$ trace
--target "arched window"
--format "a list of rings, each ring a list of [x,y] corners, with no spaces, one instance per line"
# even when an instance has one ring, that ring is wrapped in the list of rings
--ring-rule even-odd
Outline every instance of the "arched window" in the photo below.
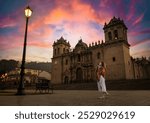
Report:
[[[69,49],[66,49],[67,54],[69,51]]]
[[[68,65],[68,59],[66,59],[66,65]]]
[[[112,57],[113,62],[117,61],[116,60],[116,58],[114,57]]]
[[[80,62],[81,61],[80,54],[78,54],[78,62]]]
[[[100,59],[100,52],[98,52],[97,55],[97,59]]]
[[[78,82],[82,82],[83,80],[83,72],[81,68],[77,68],[76,73],[76,81]]]
[[[69,82],[69,77],[67,76],[65,76],[64,80],[64,84],[68,84]]]
[[[116,30],[114,30],[114,38],[117,39],[118,39],[118,31]]]
[[[86,55],[86,60],[89,61],[89,55]]]
[[[56,55],[56,50],[55,48],[54,54]]]
[[[58,53],[59,55],[60,50],[58,47]]]
[[[111,32],[108,32],[108,36],[109,40],[112,40],[112,36]]]
[[[63,53],[65,53],[65,48],[63,48]]]

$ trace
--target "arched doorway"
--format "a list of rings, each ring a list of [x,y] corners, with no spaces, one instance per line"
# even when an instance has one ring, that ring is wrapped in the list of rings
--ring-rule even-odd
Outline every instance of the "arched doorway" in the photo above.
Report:
[[[76,81],[78,82],[82,82],[83,80],[83,73],[81,68],[78,68],[76,71]]]
[[[67,76],[65,76],[64,80],[64,84],[68,84],[69,82],[69,77]]]

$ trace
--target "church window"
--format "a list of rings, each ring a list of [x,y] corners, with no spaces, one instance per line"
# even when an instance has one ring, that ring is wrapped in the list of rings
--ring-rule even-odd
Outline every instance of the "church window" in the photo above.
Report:
[[[67,54],[69,51],[69,49],[66,49]]]
[[[78,54],[78,62],[80,62],[81,58],[80,59],[80,54]]]
[[[112,59],[114,63],[116,60],[116,58],[114,57]]]
[[[63,53],[65,53],[65,48],[63,48]]]
[[[59,55],[60,50],[58,47],[58,53]]]
[[[111,32],[108,32],[108,36],[109,40],[112,40],[112,36]]]
[[[118,39],[118,31],[116,30],[114,30],[114,35],[115,39]]]
[[[66,65],[68,65],[68,59],[66,59]]]
[[[70,60],[72,64],[73,59],[71,55]]]
[[[86,58],[87,56],[87,61],[89,61],[89,56],[87,54]]]
[[[97,55],[97,59],[100,59],[100,52],[98,52]]]
[[[64,84],[68,84],[69,80],[69,77],[67,76],[65,76],[64,80]]]
[[[56,55],[56,50],[55,48],[54,54]]]

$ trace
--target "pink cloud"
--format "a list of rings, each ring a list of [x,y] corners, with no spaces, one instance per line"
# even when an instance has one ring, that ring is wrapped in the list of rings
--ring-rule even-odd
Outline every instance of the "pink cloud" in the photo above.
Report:
[[[43,18],[42,17],[40,18],[39,16],[39,18],[35,20],[31,23],[29,23],[29,27],[28,28],[29,32],[31,32],[42,27],[43,25]],[[31,17],[31,19],[32,19],[32,18]]]
[[[81,0],[45,0],[43,1],[37,0],[35,1],[29,1],[31,6],[33,9],[33,16],[29,19],[28,38],[27,45],[32,48],[38,49],[43,48],[47,49],[50,48],[52,49],[52,45],[53,41],[58,39],[60,36],[64,36],[68,40],[69,40],[72,46],[76,45],[77,41],[81,38],[88,44],[96,41],[104,39],[102,27],[106,21],[108,23],[113,16],[117,16],[122,18],[129,26],[129,34],[135,42],[130,41],[133,47],[141,43],[135,43],[136,42],[133,36],[138,36],[142,34],[150,34],[150,29],[142,30],[140,24],[144,17],[144,13],[137,15],[138,13],[135,4],[140,3],[139,0],[132,0],[128,6],[128,12],[126,6],[123,1],[119,0],[101,0],[97,6],[97,8],[95,8],[90,4]],[[23,18],[23,8],[18,12],[13,14],[14,18],[8,17],[3,19],[0,24],[0,28],[12,27],[17,26],[18,28],[16,34],[12,34],[7,37],[0,37],[1,41],[0,49],[18,48],[23,46],[25,26],[25,18]],[[100,28],[98,29],[97,25],[100,25]],[[135,31],[135,29],[138,30],[139,31]]]
[[[35,41],[31,41],[27,43],[29,44],[27,45],[32,46],[45,48],[50,48],[52,45],[51,44],[47,42]]]
[[[108,2],[109,4],[110,0],[104,0],[100,1],[100,7],[105,7],[103,8],[108,7]]]
[[[23,25],[25,21],[24,8],[21,7],[19,8],[14,12],[13,13],[9,12],[11,13],[7,15],[2,18],[0,18],[1,22],[0,23],[0,28],[12,27],[19,26],[17,27],[22,27],[22,25]]]
[[[143,39],[145,40],[141,40],[137,42],[137,41],[131,44],[131,48],[132,47],[139,45],[144,44],[148,42],[150,42],[150,39]]]
[[[1,19],[0,28],[12,27],[16,26],[16,21],[13,19],[9,17],[8,17]]]
[[[76,22],[80,23],[90,21],[99,22],[100,24],[104,24],[105,21],[109,19],[108,18],[110,19],[110,15],[109,13],[105,11],[106,12],[97,13],[90,4],[83,3],[79,0],[76,0],[72,1],[56,1],[56,5],[54,9],[50,9],[47,15],[43,15],[45,16],[38,18],[40,19],[35,19],[38,21],[36,21],[30,25],[30,29],[35,29],[41,27],[41,25],[46,24],[52,24],[56,25],[59,24],[64,21],[71,22]],[[109,18],[108,16],[109,14]]]
[[[42,38],[46,37],[44,38],[52,37],[52,34],[56,33],[57,29],[63,29],[63,31],[62,36],[65,32],[66,33],[69,35],[69,38],[71,41],[75,39],[76,39],[76,43],[80,37],[80,36],[87,40],[85,41],[87,42],[91,42],[92,40],[96,40],[96,41],[100,38],[99,31],[89,26],[89,22],[91,21],[96,22],[103,24],[104,24],[105,20],[104,15],[105,17],[105,12],[102,16],[102,14],[97,14],[95,10],[91,7],[91,5],[83,3],[78,0],[76,0],[74,1],[66,2],[62,1],[58,1],[57,0],[55,9],[51,10],[49,10],[48,14],[43,16],[38,19],[37,19],[29,25],[29,32],[31,32],[34,36],[31,35],[31,39],[34,40],[32,39],[36,40],[38,38],[42,39]],[[49,28],[46,26],[49,24],[53,25],[57,28],[53,29]],[[41,30],[45,30],[43,31],[41,33]],[[39,46],[41,45],[37,45],[35,46]],[[72,37],[72,40],[71,39],[70,37]],[[40,30],[40,31],[37,30],[41,29]],[[56,41],[56,36],[55,39]]]
[[[23,38],[19,36],[10,35],[8,36],[0,36],[1,42],[0,48],[1,50],[5,50],[14,48],[19,47],[23,45],[23,40],[22,42],[20,41],[24,39]]]
[[[134,22],[131,24],[134,26],[140,23],[142,20],[144,16],[144,13],[142,14],[136,18]]]
[[[48,12],[50,13],[45,17],[44,22],[46,24],[57,24],[63,22],[61,21],[73,22],[71,21],[76,22],[83,22],[92,20],[96,19],[95,14],[96,14],[93,8],[88,4],[84,4],[82,3],[78,0],[75,1],[74,1],[67,3],[68,5],[69,3],[69,9],[64,8],[67,6],[64,6],[67,4],[64,4],[65,2],[63,1],[63,4],[60,4],[61,2],[59,1],[55,9],[54,9]]]
[[[143,29],[141,29],[137,31],[132,31],[130,32],[130,36],[139,36],[143,34],[150,34],[150,28],[146,29],[141,30]]]
[[[143,57],[149,56],[150,49],[149,51],[149,49],[147,50],[139,51],[131,53],[133,57],[138,58],[136,57],[141,57],[145,56]]]
[[[131,0],[130,3],[129,8],[129,12],[127,13],[129,13],[126,19],[129,21],[131,21],[135,15],[136,12],[135,7],[137,0]]]
[[[46,26],[42,26],[44,27],[41,27],[37,29],[33,30],[29,30],[29,36],[30,40],[40,39],[43,40],[41,39],[45,40],[45,39],[50,37],[52,33],[53,30],[50,28]]]
[[[1,41],[0,44],[1,44],[0,46],[0,50],[4,50],[16,48],[23,47],[24,37],[24,32],[23,32],[19,34],[15,34],[17,33],[11,35],[5,36],[0,36]],[[48,42],[50,41],[44,41],[44,38],[47,38],[51,32],[52,31],[50,31],[46,28],[45,27],[42,33],[31,32],[33,33],[29,34],[31,33],[28,33],[27,42],[27,46],[32,46],[41,47],[50,48],[52,45]]]
[[[103,39],[103,35],[104,34],[100,33],[100,31],[96,29],[91,27],[88,23],[89,22],[83,24],[85,25],[81,24],[83,23],[79,24],[79,23],[74,25],[73,27],[71,23],[69,24],[65,24],[64,27],[66,32],[70,32],[69,33],[67,37],[68,40],[70,40],[72,45],[75,46],[80,38],[82,38],[82,40],[88,44],[94,42],[92,41],[97,41],[101,39]]]

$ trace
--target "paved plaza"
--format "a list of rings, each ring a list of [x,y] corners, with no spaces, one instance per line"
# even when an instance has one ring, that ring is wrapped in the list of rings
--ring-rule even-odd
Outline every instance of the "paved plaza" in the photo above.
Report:
[[[15,94],[16,90],[1,90],[0,93],[0,106],[104,106],[102,105],[107,106],[150,106],[150,91],[148,90],[142,90],[134,91],[136,90],[130,91],[107,91],[111,94],[110,95],[104,98],[101,99],[97,98],[101,96],[98,91],[94,90],[55,90],[53,94],[45,94],[35,93],[35,92],[30,90],[26,90],[26,95],[22,96],[16,96]]]

